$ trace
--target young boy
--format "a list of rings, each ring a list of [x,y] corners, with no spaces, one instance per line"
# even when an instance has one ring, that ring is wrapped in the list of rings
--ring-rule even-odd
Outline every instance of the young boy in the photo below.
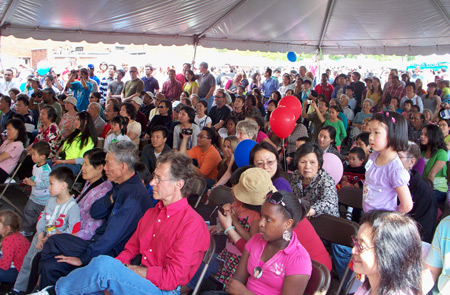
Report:
[[[413,104],[412,100],[406,100],[404,103],[404,108],[402,114],[409,122],[410,116],[410,115],[412,112],[412,108]]]
[[[23,261],[22,267],[17,277],[14,287],[13,292],[31,292],[27,288],[33,260],[36,254],[42,251],[45,242],[49,235],[60,233],[65,233],[74,234],[78,232],[80,228],[80,210],[78,205],[74,199],[70,194],[70,189],[74,181],[74,175],[70,168],[64,166],[57,168],[50,173],[49,182],[49,192],[52,197],[48,199],[45,208],[38,221],[36,228],[37,231],[33,238],[32,243]]]
[[[370,154],[369,137],[370,133],[366,132],[362,132],[364,133],[360,133],[356,138],[355,141],[352,146],[352,150],[354,147],[358,147],[363,149],[365,153],[365,160],[367,160]]]
[[[153,189],[150,183],[152,179],[152,176],[149,170],[146,165],[142,162],[136,162],[134,165],[135,172],[139,175],[143,184],[146,188],[151,198],[153,206],[154,207],[158,201],[153,198]]]
[[[364,167],[365,159],[365,153],[363,149],[358,147],[353,147],[350,151],[347,158],[348,164],[344,169],[344,175],[341,181],[341,187],[352,187],[361,188],[363,184],[365,177],[365,165]]]
[[[296,152],[294,152],[289,154],[288,154],[286,158],[286,161],[288,165],[288,170],[293,171],[294,171],[297,169],[294,164],[294,161]],[[310,141],[312,140],[308,137],[304,136],[305,137],[299,137],[296,141],[296,151],[300,148],[299,147],[306,143],[312,142]]]
[[[49,176],[51,172],[51,168],[46,161],[50,153],[50,147],[48,143],[44,141],[40,141],[34,144],[30,152],[32,160],[35,164],[33,167],[32,176],[31,178],[24,178],[23,183],[32,187],[31,193],[24,209],[23,232],[23,236],[33,236],[39,216],[44,209],[47,202],[50,197],[50,194],[48,189],[49,183]]]

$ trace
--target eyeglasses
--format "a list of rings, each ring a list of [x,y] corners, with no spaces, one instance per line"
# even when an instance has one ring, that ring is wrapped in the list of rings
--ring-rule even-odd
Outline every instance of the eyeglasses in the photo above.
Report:
[[[224,96],[220,96],[217,95],[213,97],[217,98],[224,98]]]
[[[153,180],[155,184],[157,184],[161,182],[169,181],[173,181],[173,179],[162,179],[157,176],[154,176],[152,180]]]
[[[283,197],[284,198],[282,194],[277,192],[270,191],[266,196],[265,198],[268,199],[271,204],[276,205],[281,205],[284,207],[286,207],[286,205],[283,201]]]
[[[267,161],[264,161],[256,162],[256,165],[254,166],[261,167],[269,167],[273,165],[278,161],[275,160],[271,160]]]
[[[166,107],[164,106],[158,106],[157,108],[161,109]]]
[[[208,137],[207,136],[203,136],[199,134],[198,133],[197,138],[207,138],[208,140]]]
[[[367,247],[362,246],[359,242],[356,236],[354,235],[352,235],[351,238],[354,246],[356,246],[356,247],[361,254],[363,252],[369,250],[373,248],[375,248],[375,246]]]

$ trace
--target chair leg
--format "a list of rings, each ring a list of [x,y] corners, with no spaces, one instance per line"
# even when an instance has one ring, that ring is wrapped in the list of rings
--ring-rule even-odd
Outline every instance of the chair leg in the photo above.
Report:
[[[23,217],[23,212],[8,199],[4,196],[7,189],[11,183],[12,181],[12,177],[10,181],[9,181],[4,189],[0,195],[0,200],[3,200],[16,210],[18,214],[22,217]],[[3,205],[2,203],[1,205]]]
[[[350,271],[349,265],[347,265],[346,269],[340,283],[338,288],[336,292],[336,295],[340,295],[341,291],[342,291],[345,280]],[[353,258],[353,254],[350,259],[351,262]]]
[[[194,208],[197,208],[200,203],[200,202],[203,197],[204,196],[200,195],[197,200],[195,205]]]
[[[207,265],[206,263],[202,271],[198,281],[192,294],[193,295],[197,295],[199,291],[206,272],[209,266],[209,262]]]
[[[21,217],[24,217],[23,212],[9,200],[5,197],[3,197],[2,200],[9,204],[12,208],[13,207]]]

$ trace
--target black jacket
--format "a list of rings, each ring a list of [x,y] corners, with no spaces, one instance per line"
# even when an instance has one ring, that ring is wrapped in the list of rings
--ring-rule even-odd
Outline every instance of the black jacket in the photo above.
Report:
[[[142,162],[146,165],[149,170],[152,175],[156,167],[156,161],[157,159],[154,153],[154,149],[150,142],[143,149],[141,153],[141,158]],[[172,150],[171,149],[166,143],[161,153],[162,154],[163,154]]]
[[[408,214],[418,222],[419,226],[420,233],[423,241],[431,243],[437,220],[437,204],[436,200],[434,196],[433,190],[424,180],[419,172],[413,170],[410,172],[411,176],[410,181],[408,185],[413,199],[413,208]]]

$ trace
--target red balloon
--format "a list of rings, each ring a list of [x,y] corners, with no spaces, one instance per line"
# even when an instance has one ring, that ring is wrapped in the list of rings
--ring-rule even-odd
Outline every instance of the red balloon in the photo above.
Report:
[[[293,96],[285,96],[279,101],[278,106],[282,106],[288,108],[292,111],[295,116],[295,120],[298,120],[301,115],[302,111],[302,105],[300,101],[297,97]]]
[[[293,131],[295,127],[295,123],[296,121],[294,113],[290,109],[286,107],[278,107],[271,113],[270,120],[270,125],[273,132],[280,138],[287,138]]]

